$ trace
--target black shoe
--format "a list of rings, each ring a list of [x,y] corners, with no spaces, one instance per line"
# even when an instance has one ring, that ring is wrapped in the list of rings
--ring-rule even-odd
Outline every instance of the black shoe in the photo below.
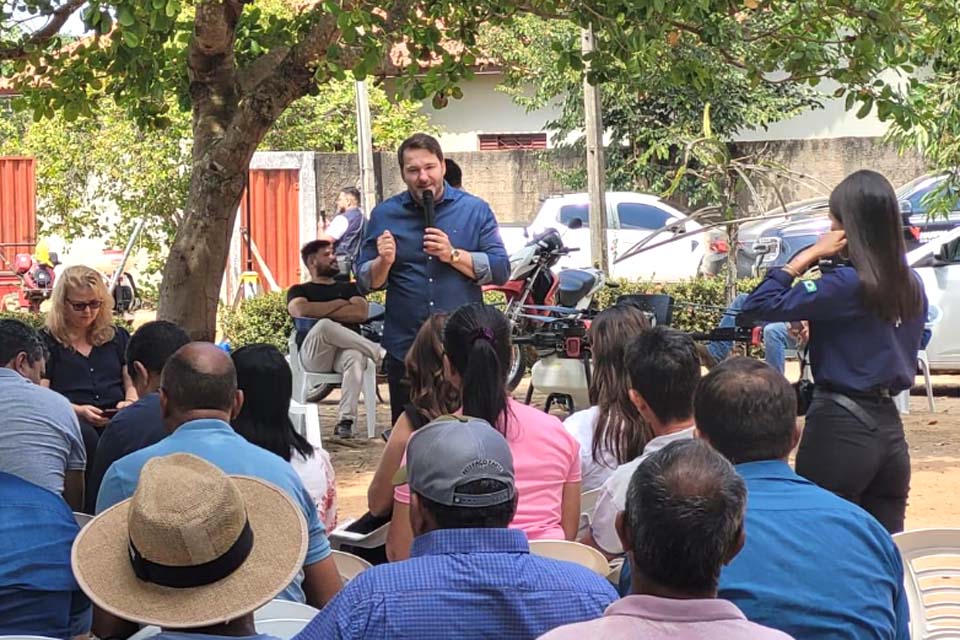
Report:
[[[335,426],[334,435],[337,437],[343,439],[351,439],[353,436],[352,428],[354,423],[350,420],[342,420]]]

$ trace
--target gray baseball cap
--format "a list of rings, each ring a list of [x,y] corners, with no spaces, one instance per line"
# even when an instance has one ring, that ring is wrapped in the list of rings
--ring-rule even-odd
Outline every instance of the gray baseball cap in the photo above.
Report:
[[[442,505],[460,507],[484,507],[496,505],[512,500],[516,494],[512,455],[505,437],[483,419],[461,416],[442,416],[417,430],[411,437],[407,446],[405,467],[401,468],[394,477],[394,484],[408,483],[411,491]],[[470,494],[459,492],[458,487],[482,479],[495,480],[507,485],[505,489],[489,494]]]

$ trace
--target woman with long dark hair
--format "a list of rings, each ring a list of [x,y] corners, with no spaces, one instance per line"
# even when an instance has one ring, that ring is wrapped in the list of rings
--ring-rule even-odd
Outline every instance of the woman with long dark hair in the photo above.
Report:
[[[580,513],[580,486],[581,474],[578,444],[557,418],[514,400],[506,389],[506,375],[511,355],[511,330],[506,317],[494,307],[477,302],[461,306],[452,313],[445,325],[443,343],[447,378],[460,389],[462,414],[483,419],[504,435],[513,455],[518,504],[511,527],[523,530],[529,539],[575,539]],[[409,491],[405,485],[397,488],[386,553],[392,562],[409,556],[412,533],[409,523]]]
[[[593,369],[589,390],[590,408],[574,413],[564,421],[564,427],[579,441],[582,473],[582,490],[587,491],[599,488],[618,466],[636,458],[641,454],[645,445],[652,437],[651,430],[628,397],[629,379],[624,372],[624,352],[629,339],[649,327],[646,317],[635,305],[617,304],[599,313],[593,321],[588,332],[592,353]]]
[[[393,506],[394,487],[392,479],[399,467],[405,451],[407,442],[414,431],[441,415],[452,413],[460,406],[459,391],[444,375],[442,335],[447,313],[439,313],[432,316],[421,326],[405,359],[405,364],[410,391],[410,401],[405,407],[390,433],[388,441],[368,490],[368,509],[373,516],[384,517],[389,515]]]
[[[927,305],[920,278],[907,266],[901,216],[895,191],[883,176],[871,171],[859,171],[847,177],[830,195],[831,230],[811,247],[799,253],[783,269],[774,269],[744,303],[742,312],[763,321],[809,320],[809,350],[815,386],[796,460],[797,473],[859,505],[875,516],[892,533],[902,531],[910,477],[910,458],[901,420],[891,397],[913,385]],[[821,267],[821,278],[794,281],[824,258],[839,258],[838,264]]]
[[[232,422],[233,429],[250,442],[279,456],[290,463],[301,479],[317,508],[319,517],[328,532],[335,528],[337,519],[335,477],[329,454],[323,449],[312,446],[294,427],[289,417],[289,403],[292,396],[292,374],[284,356],[275,346],[266,344],[253,344],[237,349],[232,356],[237,375],[238,387],[244,394],[244,401],[240,412]]]

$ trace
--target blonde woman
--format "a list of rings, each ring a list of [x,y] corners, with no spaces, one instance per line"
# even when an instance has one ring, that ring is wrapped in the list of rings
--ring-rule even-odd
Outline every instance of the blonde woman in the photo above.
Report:
[[[137,394],[126,369],[126,348],[130,336],[126,330],[113,324],[112,312],[114,301],[100,273],[88,267],[78,265],[66,268],[57,278],[45,327],[41,333],[49,352],[43,384],[65,396],[71,403],[80,423],[87,451],[88,469],[92,463],[100,433],[117,411],[137,400]]]

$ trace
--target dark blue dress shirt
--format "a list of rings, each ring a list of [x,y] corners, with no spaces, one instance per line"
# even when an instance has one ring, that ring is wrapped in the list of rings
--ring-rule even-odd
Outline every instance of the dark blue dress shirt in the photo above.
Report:
[[[129,454],[157,443],[168,434],[163,424],[160,405],[159,393],[151,393],[123,409],[112,418],[100,438],[92,467],[88,471],[85,499],[86,513],[95,513],[96,501],[103,478],[110,466],[116,461]]]
[[[66,397],[72,403],[78,405],[91,405],[102,409],[113,408],[126,398],[122,375],[126,361],[126,348],[130,338],[129,332],[121,327],[117,326],[113,340],[96,347],[85,357],[75,350],[61,343],[45,330],[40,332],[50,353],[46,363],[46,377],[50,382],[50,388]]]
[[[923,311],[898,323],[883,321],[864,306],[861,297],[861,285],[855,268],[848,265],[823,271],[821,279],[802,280],[794,284],[794,277],[781,269],[773,269],[743,303],[741,314],[763,321],[809,320],[810,338],[810,362],[815,382],[842,390],[857,392],[888,390],[892,395],[912,386],[917,369],[917,356],[927,314],[927,302],[924,294]]]
[[[409,560],[376,566],[359,574],[296,636],[296,640],[364,639],[369,640],[431,639],[474,640],[489,638],[531,640],[559,626],[600,617],[617,596],[612,586],[602,577],[579,565],[531,555],[524,532],[505,528],[436,530],[415,538]]]
[[[431,314],[442,311],[452,311],[463,304],[482,301],[481,285],[490,283],[503,284],[509,276],[509,259],[500,237],[498,224],[488,204],[479,198],[445,184],[443,197],[435,204],[435,226],[447,234],[453,247],[471,254],[476,280],[469,279],[450,265],[442,263],[423,252],[424,212],[407,191],[396,195],[377,206],[373,211],[365,232],[356,272],[359,286],[364,293],[372,290],[371,263],[378,256],[377,238],[388,229],[397,241],[397,255],[386,282],[386,311],[382,346],[394,357],[402,361],[422,324]]]
[[[861,640],[866,639],[909,640],[909,612],[904,588],[902,559],[890,535],[872,516],[859,507],[795,474],[784,461],[746,462],[735,467],[747,485],[746,540],[744,548],[721,572],[718,597],[733,601],[751,621],[780,630],[800,640]]]

